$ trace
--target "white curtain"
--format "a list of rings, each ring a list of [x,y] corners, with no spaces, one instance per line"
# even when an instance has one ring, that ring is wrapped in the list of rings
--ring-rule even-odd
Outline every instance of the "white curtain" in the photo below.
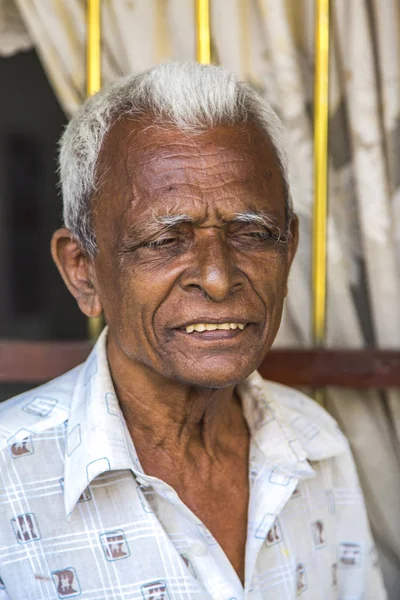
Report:
[[[332,19],[330,85],[330,179],[328,340],[329,346],[361,348],[366,345],[400,348],[400,0],[332,0]],[[301,244],[293,269],[284,320],[276,345],[310,346],[311,285],[312,129],[312,98],[314,63],[314,0],[212,0],[212,38],[214,59],[249,81],[273,104],[286,125],[291,159],[292,190],[296,211],[301,219]],[[390,598],[398,600],[400,592],[400,392],[328,390],[327,406],[349,438],[355,454]],[[29,47],[30,40],[39,54],[57,96],[67,114],[72,114],[85,98],[85,2],[81,0],[0,0],[0,33],[0,55]],[[167,59],[195,59],[194,4],[193,0],[103,0],[102,63],[103,83],[107,84],[119,75],[143,70]]]

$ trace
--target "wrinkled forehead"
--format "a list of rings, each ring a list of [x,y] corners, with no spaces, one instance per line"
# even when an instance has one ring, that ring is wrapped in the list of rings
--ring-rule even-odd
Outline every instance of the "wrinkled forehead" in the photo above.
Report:
[[[105,139],[99,160],[98,175],[101,193],[113,199],[113,211],[125,210],[131,207],[133,202],[142,209],[160,197],[166,202],[176,194],[201,201],[206,197],[209,202],[217,201],[224,195],[247,193],[254,196],[266,190],[276,197],[284,210],[285,195],[283,178],[275,150],[266,132],[256,124],[224,124],[201,132],[183,131],[171,125],[157,123],[149,117],[139,121],[126,118],[118,120]]]
[[[157,175],[157,163],[173,156],[174,149],[180,150],[176,155],[176,159],[190,159],[199,160],[229,153],[237,158],[236,168],[251,169],[255,172],[258,169],[280,167],[276,153],[267,133],[257,123],[239,124],[224,124],[202,131],[182,130],[171,124],[158,122],[149,115],[138,120],[126,117],[118,119],[106,136],[99,156],[99,165],[113,176],[115,169],[121,170],[121,165],[129,169],[124,175],[133,175],[142,171],[144,167],[152,174]]]

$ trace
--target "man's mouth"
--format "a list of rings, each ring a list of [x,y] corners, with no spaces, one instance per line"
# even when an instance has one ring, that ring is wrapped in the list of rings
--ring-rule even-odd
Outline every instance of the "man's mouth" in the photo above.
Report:
[[[195,323],[187,325],[185,328],[186,333],[200,332],[222,330],[228,331],[229,330],[243,330],[247,326],[243,323],[231,322],[225,322],[223,323]]]
[[[218,348],[227,345],[241,343],[241,339],[248,338],[248,332],[253,329],[256,324],[254,320],[241,319],[235,320],[235,318],[230,319],[226,314],[220,319],[216,319],[209,316],[208,318],[204,315],[202,319],[200,316],[199,320],[187,321],[178,326],[173,329],[174,334],[178,335],[178,339],[186,339],[188,344],[190,339],[196,345],[206,343],[208,348],[210,344],[216,344]]]

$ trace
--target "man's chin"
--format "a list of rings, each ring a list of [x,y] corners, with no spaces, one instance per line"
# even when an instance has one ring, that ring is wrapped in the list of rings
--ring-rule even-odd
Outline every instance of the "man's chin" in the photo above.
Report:
[[[221,389],[236,385],[247,378],[256,369],[258,365],[256,361],[242,361],[238,362],[230,360],[216,360],[212,361],[199,361],[190,368],[178,369],[174,373],[173,378],[178,380],[182,383],[191,387],[196,387],[217,389]]]

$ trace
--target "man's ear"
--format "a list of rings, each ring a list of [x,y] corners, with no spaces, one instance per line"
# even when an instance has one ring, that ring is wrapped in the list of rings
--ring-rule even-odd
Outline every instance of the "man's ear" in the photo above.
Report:
[[[99,317],[102,313],[102,308],[99,296],[97,292],[93,262],[87,254],[82,249],[69,229],[63,228],[57,230],[53,235],[51,243],[51,251],[53,259],[68,289],[76,300],[81,311],[88,317]]]
[[[299,240],[299,221],[297,215],[294,214],[291,221],[290,229],[290,233],[288,243],[289,247],[288,248],[288,265],[287,278],[288,278],[290,271],[291,266],[297,251]],[[288,285],[286,280],[285,293],[285,297],[288,292]]]

